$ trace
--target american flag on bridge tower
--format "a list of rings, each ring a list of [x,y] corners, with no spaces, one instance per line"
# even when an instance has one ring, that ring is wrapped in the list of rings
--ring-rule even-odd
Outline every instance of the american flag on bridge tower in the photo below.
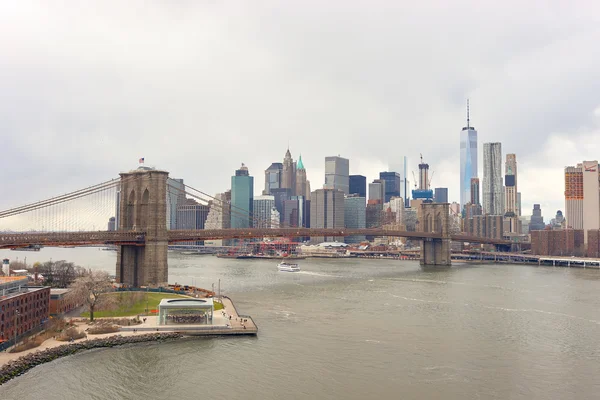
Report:
[[[144,163],[144,157],[143,157],[139,159],[139,163],[142,164],[140,163]]]

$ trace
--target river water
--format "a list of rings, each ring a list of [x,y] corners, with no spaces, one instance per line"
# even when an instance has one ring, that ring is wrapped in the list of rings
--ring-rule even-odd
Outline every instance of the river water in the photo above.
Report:
[[[162,399],[166,398],[289,399],[597,399],[600,392],[600,270],[506,265],[456,265],[446,270],[422,270],[415,261],[375,260],[335,260],[309,259],[300,261],[301,273],[277,272],[276,262],[265,260],[231,260],[169,253],[170,281],[209,288],[220,279],[222,292],[232,297],[239,312],[252,315],[259,327],[258,337],[194,339],[161,344],[145,344],[85,352],[42,365],[0,387],[0,399]],[[105,269],[114,274],[115,252],[80,247],[76,249],[46,249],[36,253],[0,252],[0,257],[27,258],[27,262],[66,259],[86,267]]]

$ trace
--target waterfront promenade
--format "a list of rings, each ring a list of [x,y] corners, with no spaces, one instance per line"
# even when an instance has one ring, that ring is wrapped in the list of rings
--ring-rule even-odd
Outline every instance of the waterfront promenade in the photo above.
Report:
[[[72,342],[60,341],[53,338],[48,339],[39,346],[35,348],[16,353],[11,353],[7,351],[0,352],[0,368],[9,362],[29,354],[64,345],[117,336],[129,337],[146,335],[150,333],[179,333],[186,336],[212,336],[235,335],[256,335],[258,331],[256,324],[250,316],[239,314],[231,299],[223,296],[222,301],[224,308],[214,312],[213,325],[157,325],[157,316],[140,317],[147,320],[139,324],[121,327],[120,331],[102,334],[88,334],[87,338],[77,339]],[[74,319],[74,323],[79,331],[84,331],[96,325]],[[102,317],[94,320],[101,321]]]

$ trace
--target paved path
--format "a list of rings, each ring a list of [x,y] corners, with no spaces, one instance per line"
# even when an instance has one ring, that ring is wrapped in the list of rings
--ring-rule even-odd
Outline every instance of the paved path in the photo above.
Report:
[[[224,306],[224,310],[227,316],[231,315],[231,328],[244,329],[244,325],[247,329],[256,330],[257,328],[252,318],[245,317],[240,317],[233,303],[229,298],[223,297],[222,302]]]
[[[51,338],[44,341],[40,346],[24,351],[16,353],[10,353],[7,351],[0,352],[0,366],[1,366],[10,361],[31,353],[44,350],[49,348],[58,347],[58,346],[71,343],[67,341],[61,341]],[[145,334],[149,332],[112,332],[112,333],[88,335],[89,337],[75,340],[73,342],[81,342],[94,339],[103,338],[116,335],[129,336]],[[79,322],[74,322],[78,330],[84,330],[84,331],[90,327],[89,323]]]
[[[230,325],[231,333],[238,332],[249,333],[256,332],[257,328],[251,317],[240,317],[232,301],[228,298],[223,297],[222,300],[224,306],[223,310],[214,311],[213,325],[220,325],[225,328],[226,323]],[[90,335],[86,338],[78,339],[73,342],[80,342],[94,339],[103,338],[116,335],[127,336],[142,335],[152,333],[151,328],[157,328],[157,316],[150,316],[146,317],[140,316],[143,321],[144,317],[146,321],[134,326],[127,326],[125,330],[110,333]],[[0,366],[10,361],[31,353],[66,344],[70,342],[62,342],[52,338],[46,340],[38,347],[17,353],[10,353],[6,351],[0,352]],[[86,322],[74,322],[78,330],[84,330],[96,325],[90,325]],[[164,326],[161,332],[165,332],[164,328],[169,327],[173,329],[168,331],[182,331],[186,326],[170,325]],[[136,329],[143,328],[135,332],[131,329],[135,327]],[[102,320],[102,317],[95,320]],[[132,315],[130,318],[136,317]]]

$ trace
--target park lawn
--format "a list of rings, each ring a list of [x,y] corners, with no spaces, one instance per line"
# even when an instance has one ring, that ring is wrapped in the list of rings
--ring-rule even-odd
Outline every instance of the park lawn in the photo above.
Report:
[[[122,308],[111,311],[94,311],[94,318],[115,317],[120,317],[133,316],[145,313],[147,303],[149,310],[156,310],[161,300],[165,298],[190,298],[190,296],[181,295],[169,293],[163,293],[149,292],[144,294],[144,298],[131,306],[133,307]],[[141,293],[139,292],[113,292],[104,295],[114,296],[131,294],[132,293]],[[223,304],[215,302],[214,307],[215,311],[223,308]],[[80,315],[89,319],[89,312],[85,312]],[[148,302],[146,302],[146,294],[147,296]]]

